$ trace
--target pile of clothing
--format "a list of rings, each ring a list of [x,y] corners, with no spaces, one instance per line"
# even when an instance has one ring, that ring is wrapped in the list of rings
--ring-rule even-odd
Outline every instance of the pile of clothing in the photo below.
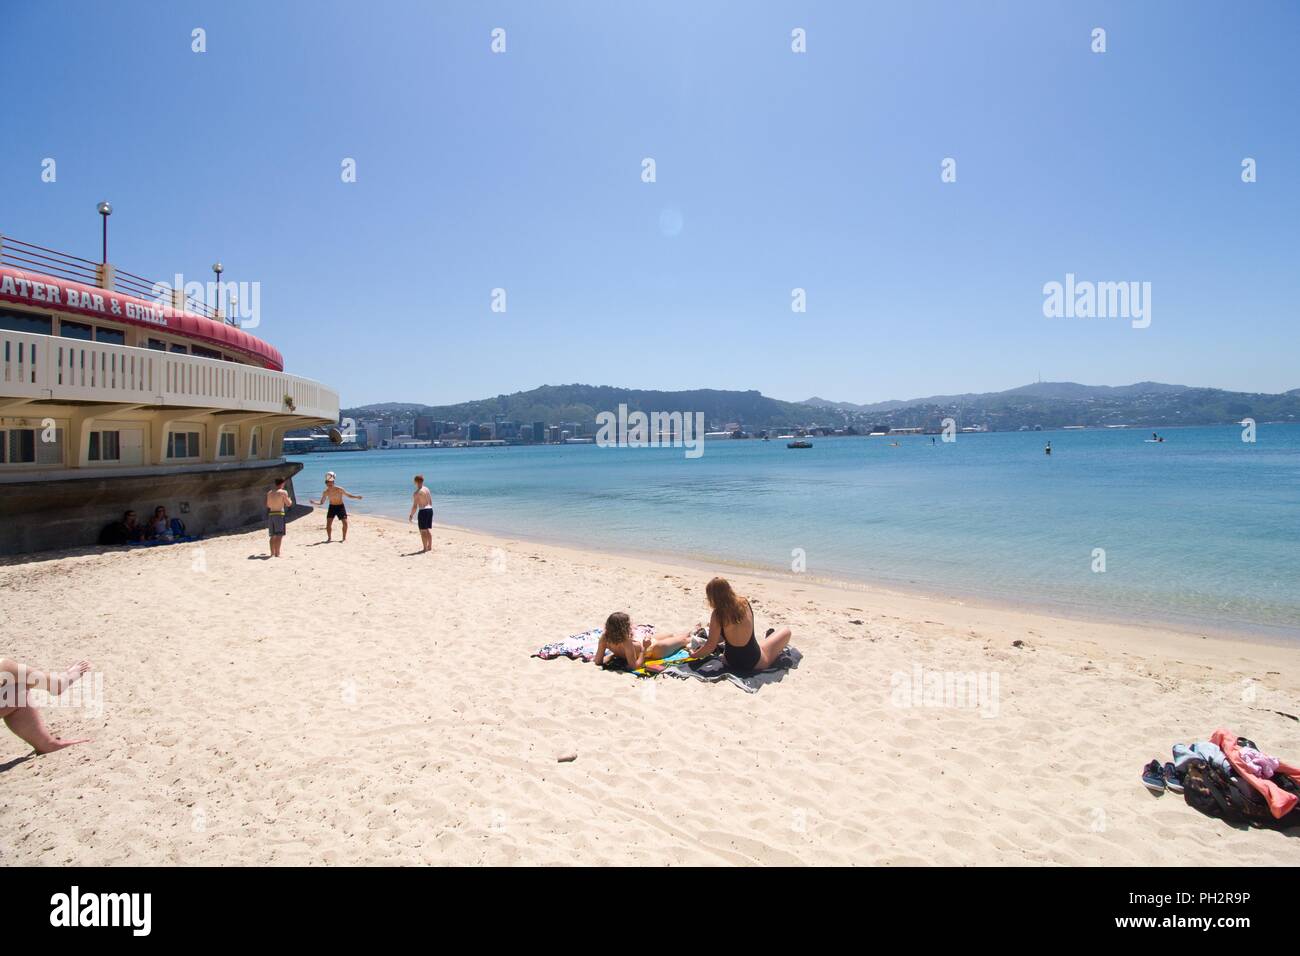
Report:
[[[1300,825],[1300,767],[1265,753],[1252,741],[1221,729],[1215,731],[1207,741],[1173,745],[1173,762],[1152,761],[1144,768],[1142,779],[1147,788],[1158,795],[1166,790],[1183,795],[1187,803],[1203,813],[1234,823],[1281,829]]]

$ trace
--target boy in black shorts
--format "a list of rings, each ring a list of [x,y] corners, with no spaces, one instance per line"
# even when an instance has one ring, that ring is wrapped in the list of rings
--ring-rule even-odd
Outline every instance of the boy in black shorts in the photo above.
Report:
[[[422,543],[422,553],[429,553],[432,549],[432,540],[433,508],[431,492],[424,484],[424,479],[421,474],[414,477],[415,489],[411,511],[408,517],[408,522],[418,514],[418,527]]]
[[[325,480],[325,488],[320,500],[312,500],[312,504],[328,504],[327,519],[327,542],[332,541],[332,529],[335,518],[340,519],[342,524],[342,541],[346,542],[348,527],[348,518],[344,501],[345,497],[361,500],[363,496],[351,494],[337,485],[335,473],[331,471],[326,473]]]

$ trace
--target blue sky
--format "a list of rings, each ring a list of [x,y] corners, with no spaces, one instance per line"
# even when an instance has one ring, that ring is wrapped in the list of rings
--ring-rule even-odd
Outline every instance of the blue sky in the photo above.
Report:
[[[262,283],[261,334],[284,351],[289,370],[339,387],[345,405],[391,400],[445,403],[569,381],[651,388],[757,388],[778,398],[864,401],[1012,387],[1041,377],[1108,385],[1153,380],[1267,392],[1300,387],[1297,334],[1300,305],[1300,78],[1294,65],[1300,8],[1292,2],[719,3],[711,2],[74,3],[9,5],[0,37],[6,128],[0,159],[0,233],[92,257],[98,254],[97,200],[113,201],[109,258],[139,275],[203,277],[219,257],[230,279]],[[1150,281],[1152,325],[1140,330],[1121,319],[1045,319],[1042,285],[1070,273],[1097,281]],[[807,30],[807,54],[790,52],[794,27]],[[957,160],[957,183],[939,181],[944,157]],[[1107,52],[1090,52],[1092,28],[1107,30]],[[1241,182],[1242,158],[1257,160],[1258,182]],[[794,287],[807,289],[807,313],[790,311]],[[191,52],[193,28],[207,30],[207,53]],[[57,183],[41,182],[43,158],[57,160]],[[507,312],[490,311],[492,289],[506,289]],[[506,53],[492,54],[490,32],[506,29]],[[656,160],[657,182],[641,182],[642,158]],[[341,161],[356,159],[357,182],[341,182]]]

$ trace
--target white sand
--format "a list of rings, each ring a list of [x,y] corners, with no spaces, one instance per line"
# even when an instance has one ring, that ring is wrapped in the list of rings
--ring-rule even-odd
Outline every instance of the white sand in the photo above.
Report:
[[[1140,767],[1178,741],[1204,738],[1219,726],[1252,737],[1267,750],[1300,761],[1300,724],[1272,711],[1300,714],[1295,649],[1082,621],[737,571],[732,582],[755,600],[760,626],[789,624],[805,657],[801,668],[752,697],[734,687],[665,678],[646,681],[566,660],[530,659],[539,644],[598,624],[615,608],[662,627],[683,628],[705,617],[702,569],[435,529],[434,555],[402,557],[419,546],[414,528],[380,519],[354,519],[349,543],[323,547],[323,514],[292,523],[281,561],[249,560],[267,549],[261,531],[166,548],[68,556],[0,567],[4,620],[0,655],[48,668],[88,656],[103,679],[103,712],[54,708],[46,714],[56,734],[94,737],[91,743],[29,760],[21,740],[0,730],[0,864],[553,863],[1058,864],[1300,864],[1300,842],[1273,831],[1242,831],[1194,812],[1178,796],[1151,797],[1139,782]],[[970,708],[899,707],[890,680],[915,668],[997,675],[996,716]]]

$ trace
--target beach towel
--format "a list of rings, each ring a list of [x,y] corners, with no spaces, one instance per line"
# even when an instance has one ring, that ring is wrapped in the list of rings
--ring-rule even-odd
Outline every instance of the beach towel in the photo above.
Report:
[[[670,664],[663,669],[663,673],[685,679],[692,678],[709,682],[729,681],[748,693],[756,693],[764,686],[782,681],[787,670],[796,669],[803,655],[795,647],[786,646],[770,669],[750,674],[739,674],[729,668],[724,658],[720,656],[701,661],[687,661]]]
[[[686,679],[695,679],[711,682],[728,681],[748,693],[756,693],[761,687],[781,681],[786,671],[797,667],[803,656],[797,649],[787,646],[781,653],[772,667],[764,671],[751,674],[739,674],[730,669],[720,651],[705,659],[693,657],[684,647],[666,658],[647,661],[641,668],[629,669],[621,658],[611,658],[605,669],[650,678],[663,674]],[[597,627],[542,646],[532,656],[547,660],[563,657],[590,662],[594,657],[603,628]],[[633,639],[654,636],[654,625],[639,624],[633,628]]]

